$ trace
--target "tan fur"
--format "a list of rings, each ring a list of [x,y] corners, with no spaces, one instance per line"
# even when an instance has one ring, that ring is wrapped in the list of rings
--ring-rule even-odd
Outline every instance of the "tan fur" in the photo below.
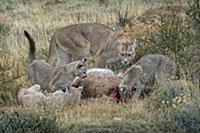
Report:
[[[120,84],[119,89],[120,87],[120,92],[123,99],[130,99],[134,98],[138,99],[142,94],[143,92],[147,91],[147,85],[151,83],[151,82],[155,82],[159,84],[165,80],[176,76],[177,66],[175,62],[168,57],[162,55],[156,54],[151,54],[143,56],[138,62],[137,60],[136,64],[127,69],[124,75],[123,79]]]
[[[18,103],[24,107],[35,107],[40,105],[46,102],[46,96],[37,89],[41,89],[40,88],[41,87],[38,85],[35,85],[29,88],[23,88],[18,91],[17,96]],[[39,86],[39,88],[38,87]]]
[[[48,90],[49,88],[49,83],[51,79],[50,79],[53,72],[53,67],[50,65],[44,60],[37,60],[36,57],[36,51],[35,42],[30,34],[26,31],[24,31],[24,33],[29,42],[29,57],[28,72],[28,77],[32,84],[32,85],[37,84],[39,84],[43,90]]]
[[[66,92],[63,92],[60,90],[57,91],[52,94],[51,93],[48,97],[47,104],[48,105],[55,107],[61,107],[72,106],[78,104],[80,102],[81,94],[81,90],[80,92],[79,88],[77,88],[70,86],[69,90],[66,90]]]
[[[93,68],[94,69],[89,69],[86,74],[86,78],[80,79],[82,78],[76,78],[74,81],[74,85],[77,86],[81,86],[82,84],[83,88],[82,97],[85,98],[97,98],[101,97],[107,93],[109,89],[118,87],[121,80],[121,78],[115,75],[114,74],[111,70],[107,69]]]
[[[87,60],[83,59],[79,61],[75,61],[69,64],[68,64],[57,66],[54,68],[44,60],[37,60],[36,57],[36,50],[35,43],[33,39],[30,34],[26,31],[24,31],[27,38],[29,42],[30,47],[29,50],[29,57],[28,72],[28,76],[32,84],[32,85],[37,84],[38,84],[41,86],[42,90],[53,91],[60,89],[65,88],[68,81],[72,81],[75,77],[75,76],[79,76],[87,70],[84,69],[85,61]]]
[[[55,68],[51,77],[51,80],[49,84],[49,87],[51,91],[55,91],[59,89],[63,90],[64,89],[66,88],[67,84],[69,81],[72,82],[76,76],[80,76],[81,78],[82,74],[84,74],[86,70],[84,70],[85,66],[83,65],[85,65],[83,61],[82,60],[80,61],[75,61],[71,63],[64,65],[59,66]]]
[[[28,89],[24,88],[20,89],[17,95],[18,103],[24,107],[37,107],[41,105],[43,106],[60,107],[64,107],[72,105],[75,105],[79,103],[81,96],[81,91],[79,88],[75,88],[71,86],[70,86],[69,90],[66,90],[66,92],[59,90],[53,93],[49,93],[45,95],[48,95],[46,96],[41,92],[38,91],[34,89],[31,88],[35,87],[33,88],[36,88],[35,84],[33,87],[29,88]]]
[[[52,65],[55,64],[55,60],[57,60],[57,64],[66,64],[79,59],[92,55],[97,57],[96,66],[97,67],[105,67],[105,62],[106,64],[107,59],[114,58],[120,59],[126,57],[118,53],[122,52],[123,47],[126,47],[126,50],[131,49],[131,53],[133,58],[134,57],[135,51],[134,52],[135,47],[132,44],[132,39],[128,36],[124,34],[116,32],[114,30],[107,26],[102,24],[94,23],[81,23],[83,24],[79,24],[71,25],[61,28],[56,31],[51,39],[49,54],[47,62]]]
[[[83,91],[82,95],[83,93],[83,98],[97,98],[101,97],[107,93],[109,89],[114,88],[119,86],[120,82],[121,79],[119,77],[115,76],[107,78],[101,78],[97,76],[93,75],[90,75],[90,76],[82,81],[84,83],[82,83],[84,86]]]

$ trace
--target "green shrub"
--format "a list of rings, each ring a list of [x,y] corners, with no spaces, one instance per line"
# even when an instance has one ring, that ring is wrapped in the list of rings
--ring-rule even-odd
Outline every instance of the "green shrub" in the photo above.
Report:
[[[179,59],[178,54],[183,51],[185,47],[189,45],[190,34],[189,33],[189,28],[185,23],[182,17],[178,15],[178,11],[174,10],[171,15],[165,16],[161,14],[159,19],[160,23],[157,24],[158,28],[158,31],[150,35],[147,39],[148,40],[152,43],[153,47],[152,51],[158,53],[174,56],[176,60],[177,59]]]
[[[199,78],[200,72],[200,53],[199,55],[200,51],[200,44],[198,43],[195,45],[190,46],[185,53],[184,64],[187,66],[185,70],[186,72],[186,77],[190,80],[195,82],[199,82],[200,84],[200,76]]]
[[[185,58],[185,52],[188,47],[194,43],[192,43],[192,39],[194,36],[193,30],[191,27],[190,20],[188,16],[186,14],[186,8],[180,5],[163,5],[163,6],[156,8],[150,9],[145,12],[140,16],[138,17],[138,21],[139,21],[145,26],[147,26],[143,28],[151,27],[149,33],[145,32],[138,37],[139,42],[140,46],[138,47],[136,51],[139,54],[136,54],[136,59],[137,59],[146,54],[153,53],[158,53],[169,56],[170,57],[176,60],[178,64],[184,64],[182,60]]]
[[[14,100],[12,94],[9,92],[0,91],[0,105],[10,104],[13,103]]]
[[[192,19],[195,27],[198,28],[199,28],[200,24],[200,1],[198,0],[192,0],[188,1],[189,8],[187,12],[187,13]]]
[[[152,122],[153,123],[159,128],[159,131],[164,132],[173,132],[190,133],[199,133],[200,129],[200,108],[197,106],[190,104],[186,104],[184,105],[178,109],[174,110],[176,109],[169,110],[162,112],[160,112],[159,115],[157,114],[156,113]]]
[[[4,22],[1,22],[0,20],[0,37],[3,33],[3,35],[7,35],[10,31],[10,26]]]
[[[154,96],[153,96],[155,103],[156,107],[159,108],[174,107],[176,107],[176,104],[178,104],[182,102],[183,100],[183,92],[182,88],[180,88],[175,86],[173,87],[161,87],[157,89],[155,89],[155,91],[153,93]]]
[[[53,114],[51,113],[47,114],[42,114],[30,112],[17,112],[10,110],[6,111],[5,111],[0,114],[0,132],[15,133],[27,132],[30,133],[34,132],[35,133],[41,132],[52,133],[57,132],[61,132],[62,129],[60,124],[58,121],[57,117]]]
[[[182,132],[189,133],[187,132],[198,133],[200,130],[200,100],[200,95],[199,86],[187,81],[188,82],[183,82],[183,80],[181,81],[182,83],[181,84],[177,82],[172,82],[164,85],[153,92],[154,103],[156,104],[156,110],[153,116],[152,123],[154,123],[159,129],[159,131],[166,132]]]
[[[184,80],[177,80],[175,81],[165,81],[163,82],[159,85],[155,85],[154,88],[152,99],[153,100],[156,107],[160,109],[165,109],[170,107],[175,108],[180,105],[188,102],[189,100],[188,98],[192,97],[192,93],[197,90],[196,87],[197,86],[194,86],[192,82]]]
[[[99,133],[145,133],[143,132],[148,133],[159,132],[158,128],[154,125],[151,123],[146,122],[142,120],[131,120],[133,121],[114,122],[98,125],[92,124],[88,125],[90,124],[83,123],[82,125],[79,124],[73,125],[66,129],[67,132],[74,133],[94,133],[92,132]]]
[[[3,101],[2,102],[1,104],[10,104],[11,101],[15,102],[15,100],[9,100],[9,99],[11,95],[12,94],[12,99],[16,99],[16,97],[15,97],[17,93],[20,88],[25,87],[26,84],[27,86],[27,78],[25,74],[26,70],[23,66],[26,66],[21,62],[18,61],[20,60],[6,55],[10,53],[6,53],[5,55],[3,51],[2,54],[2,58],[0,58],[1,62],[0,63],[0,90],[1,94],[0,93],[0,97],[1,95],[0,99]],[[4,97],[3,98],[2,100],[1,98]],[[1,56],[1,51],[0,54]],[[10,92],[11,94],[9,94]],[[8,97],[8,101],[7,99]]]
[[[200,129],[200,108],[190,104],[188,104],[184,106],[179,110],[172,112],[172,122],[173,122],[175,127],[180,128],[182,128],[186,130],[186,132],[197,133],[199,133]]]

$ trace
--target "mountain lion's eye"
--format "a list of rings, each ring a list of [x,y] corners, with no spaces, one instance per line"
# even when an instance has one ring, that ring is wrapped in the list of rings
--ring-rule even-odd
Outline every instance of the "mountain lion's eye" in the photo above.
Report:
[[[79,68],[83,67],[83,65],[79,65]]]
[[[136,91],[136,88],[132,86],[132,91]]]
[[[129,52],[127,56],[129,57],[133,54],[130,53]]]
[[[120,53],[122,57],[123,56],[126,55],[124,53]]]

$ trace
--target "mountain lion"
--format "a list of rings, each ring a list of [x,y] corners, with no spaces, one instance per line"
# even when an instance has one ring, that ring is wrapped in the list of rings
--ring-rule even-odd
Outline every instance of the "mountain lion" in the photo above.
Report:
[[[131,62],[135,55],[136,39],[133,39],[129,36],[124,33],[120,32],[116,32],[111,28],[105,25],[96,23],[82,23],[80,24],[76,24],[67,26],[59,29],[55,31],[55,32],[51,39],[49,53],[47,61],[49,64],[54,65],[56,60],[59,65],[63,64],[67,64],[75,60],[78,60],[86,57],[90,55],[98,57],[96,59],[95,67],[105,67],[106,64],[113,63],[113,64],[117,61],[119,61],[123,64],[120,66],[127,65]]]
[[[85,68],[84,64],[85,65],[86,60],[84,59],[79,60],[68,64],[57,66],[55,68],[53,67],[45,61],[36,59],[36,52],[35,41],[27,31],[24,31],[24,33],[29,42],[30,47],[29,48],[29,57],[28,72],[28,76],[33,86],[34,84],[38,84],[40,85],[42,90],[53,91],[60,89],[65,89],[67,82],[72,81],[76,76],[80,76],[86,72]]]
[[[163,55],[157,54],[150,54],[144,56],[139,60],[136,63],[136,64],[127,69],[121,82],[119,86],[121,95],[124,99],[128,100],[128,98],[134,98],[138,99],[141,95],[143,92],[148,91],[147,89],[147,85],[153,81],[159,84],[163,82],[165,80],[176,76],[177,68],[177,66],[175,62],[168,57]]]

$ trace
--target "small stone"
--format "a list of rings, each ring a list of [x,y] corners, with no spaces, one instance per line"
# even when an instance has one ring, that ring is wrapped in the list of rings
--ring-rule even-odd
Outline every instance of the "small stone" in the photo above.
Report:
[[[122,121],[122,119],[118,117],[114,117],[113,120],[114,121]]]
[[[176,108],[176,106],[173,102],[172,107],[175,108]]]

